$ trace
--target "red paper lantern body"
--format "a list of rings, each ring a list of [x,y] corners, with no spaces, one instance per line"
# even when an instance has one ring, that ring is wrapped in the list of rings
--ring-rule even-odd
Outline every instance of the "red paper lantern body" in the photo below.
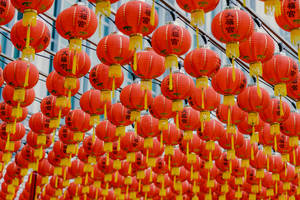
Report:
[[[50,95],[42,99],[40,106],[41,110],[41,111],[44,115],[50,118],[57,118],[59,116],[59,112],[61,112],[61,117],[64,117],[70,110],[70,108],[66,106],[61,108],[61,107],[57,105],[57,97],[53,96],[54,95]]]
[[[65,117],[65,121],[66,125],[69,129],[73,131],[86,132],[92,128],[90,124],[90,115],[82,111],[82,110],[77,109],[69,112],[67,116]]]
[[[0,25],[4,25],[9,23],[13,18],[15,13],[15,9],[10,0],[2,0],[1,2],[1,6],[0,6],[2,11],[0,15]]]
[[[239,57],[239,46],[238,42],[241,42],[249,38],[252,34],[254,30],[254,23],[252,19],[248,13],[244,11],[240,10],[232,9],[229,8],[219,13],[213,18],[211,26],[212,35],[221,42],[226,43],[226,55],[231,58],[235,58]]]
[[[97,26],[97,18],[95,14],[91,9],[87,7],[82,5],[74,4],[74,5],[64,10],[57,16],[56,25],[56,29],[59,34],[64,38],[69,40],[72,39],[86,39],[92,36],[96,30]]]
[[[287,84],[287,94],[296,101],[297,109],[299,109],[300,107],[300,73],[298,73],[297,78]]]
[[[53,62],[54,69],[61,75],[66,77],[67,76],[79,78],[83,76],[88,73],[89,70],[91,65],[91,61],[89,57],[85,51],[81,51],[76,54],[76,72],[74,75],[72,71],[74,56],[74,51],[72,51],[68,48],[65,48],[60,50],[55,54]]]
[[[50,32],[47,26],[43,21],[37,20],[37,22],[35,26],[30,26],[30,41],[29,45],[35,52],[36,53],[40,52],[46,49],[48,46],[50,42]],[[27,27],[23,25],[22,19],[12,26],[10,37],[13,44],[18,50],[23,51],[26,47]]]
[[[18,106],[19,102],[19,97],[15,98],[14,97],[15,89],[12,87],[8,85],[6,85],[3,90],[2,92],[2,96],[5,102],[10,105],[16,107],[14,106]],[[25,90],[24,101],[20,103],[21,108],[22,107],[26,107],[33,103],[35,96],[35,94],[34,89],[30,88],[32,89],[27,89]]]
[[[26,119],[28,113],[28,109],[25,107],[22,108],[22,115],[19,117],[15,117],[17,116],[12,115],[13,109],[13,107],[9,105],[4,102],[1,102],[0,105],[0,118],[2,121],[9,122],[14,122],[16,119],[16,122],[20,122]]]
[[[51,119],[45,116],[40,112],[33,114],[30,118],[29,122],[29,126],[33,132],[40,133],[48,134],[52,132],[54,130],[50,128],[49,129],[50,120]]]
[[[108,110],[110,106],[110,102],[108,103],[107,103],[101,100],[101,92],[98,90],[91,89],[82,94],[81,98],[80,99],[80,106],[83,111],[91,115],[100,115],[104,114],[105,105],[106,103],[106,107]]]

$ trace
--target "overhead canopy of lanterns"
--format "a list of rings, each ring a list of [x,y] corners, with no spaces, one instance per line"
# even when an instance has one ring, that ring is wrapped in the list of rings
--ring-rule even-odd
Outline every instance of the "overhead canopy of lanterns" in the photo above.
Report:
[[[0,26],[5,25],[13,19],[16,9],[23,14],[23,18],[14,24],[10,32],[10,41],[23,55],[9,63],[0,72],[0,82],[4,101],[0,103],[0,168],[3,172],[0,199],[11,200],[15,198],[22,182],[26,185],[18,198],[22,200],[35,199],[45,200],[134,199],[201,199],[205,200],[224,199],[284,199],[289,200],[300,199],[300,114],[285,99],[296,103],[300,108],[300,78],[298,61],[282,52],[275,54],[275,43],[269,33],[255,29],[255,23],[250,14],[244,10],[232,7],[231,1],[227,1],[227,8],[214,16],[211,26],[212,35],[219,41],[211,44],[225,43],[226,47],[225,54],[230,60],[230,65],[206,45],[199,47],[199,28],[205,24],[205,13],[212,11],[218,6],[220,0],[175,0],[183,11],[191,14],[191,29],[187,29],[175,22],[158,27],[159,18],[155,8],[155,0],[151,5],[144,1],[133,0],[124,3],[116,10],[114,23],[121,33],[112,33],[100,39],[96,51],[100,63],[91,68],[91,60],[82,47],[82,42],[92,36],[101,25],[101,17],[112,15],[110,7],[116,0],[89,0],[97,12],[82,3],[75,4],[59,13],[56,19],[55,27],[58,34],[69,41],[69,46],[56,52],[53,59],[53,71],[47,76],[46,87],[50,95],[43,98],[40,104],[40,111],[31,115],[29,120],[25,121],[28,114],[28,107],[35,99],[34,89],[39,79],[39,71],[33,63],[36,53],[44,51],[50,43],[50,32],[43,20],[38,19],[37,15],[45,12],[53,6],[54,0],[0,0]],[[282,29],[291,33],[291,43],[300,50],[300,0],[265,0],[266,12],[275,15],[274,19]],[[80,108],[71,109],[71,97],[78,93],[80,86],[79,79],[89,73],[91,88],[80,96]],[[132,72],[139,80],[125,86],[122,68],[129,64]],[[191,50],[192,38],[191,30],[196,30],[197,47]],[[155,96],[152,92],[152,83],[160,85],[161,93]],[[274,88],[274,93],[261,87],[260,79]],[[143,38],[151,39],[151,47],[143,48]],[[249,75],[235,64],[242,63],[248,68]],[[247,83],[248,76],[256,78],[256,85]],[[21,149],[21,141],[25,137],[26,143]],[[183,69],[179,63],[179,59],[183,61]],[[23,124],[28,122],[29,130]]]

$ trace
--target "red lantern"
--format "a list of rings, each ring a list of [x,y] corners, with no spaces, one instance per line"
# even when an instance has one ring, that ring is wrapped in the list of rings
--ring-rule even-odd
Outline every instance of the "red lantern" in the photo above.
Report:
[[[263,120],[268,123],[271,124],[271,135],[274,135],[274,142],[275,152],[277,148],[276,134],[277,135],[281,134],[280,133],[280,127],[279,123],[281,123],[288,119],[288,118],[290,114],[290,110],[288,105],[286,102],[282,102],[282,105],[278,99],[271,99],[271,101],[268,107],[261,112],[259,114],[262,119]]]
[[[240,58],[244,61],[250,64],[249,68],[250,70],[250,75],[252,76],[256,76],[257,79],[259,77],[257,76],[262,76],[262,63],[267,61],[272,58],[274,53],[275,49],[274,41],[272,39],[268,34],[259,32],[254,32],[247,40],[242,42],[239,44]],[[259,83],[259,81],[256,82]]]
[[[68,128],[73,131],[76,132],[76,131],[81,132],[86,132],[92,128],[90,124],[90,115],[86,113],[79,109],[77,109],[69,112],[67,116],[65,118],[65,123]]]
[[[260,132],[264,127],[264,122],[258,115],[258,119],[254,119],[259,121],[254,124],[249,124],[249,114],[244,115],[245,118],[238,124],[238,129],[244,134],[255,136],[252,139],[253,142],[258,142],[258,135],[253,135],[257,132]]]
[[[151,137],[155,137],[159,135],[160,131],[158,128],[158,120],[150,115],[145,115],[143,116],[142,116],[140,121],[136,123],[137,127],[137,133],[142,137],[147,138]]]
[[[52,132],[54,130],[50,128],[49,129],[50,120],[49,118],[45,116],[40,112],[33,114],[30,118],[29,122],[29,126],[31,129],[33,131],[40,134],[45,133],[43,134],[48,134]]]
[[[63,143],[68,144],[74,144],[77,142],[75,141],[74,140],[74,132],[73,132],[65,126],[62,126],[59,131],[59,138]]]
[[[300,53],[300,49],[299,44],[300,44],[299,35],[300,34],[299,31],[300,26],[299,23],[296,22],[298,18],[300,13],[298,7],[299,9],[300,1],[298,0],[282,0],[281,5],[281,13],[278,14],[275,18],[275,19],[277,23],[282,29],[291,33],[291,40],[292,44],[298,47],[298,54]]]
[[[133,72],[139,77],[142,79],[141,84],[142,88],[152,90],[152,80],[150,79],[154,79],[162,75],[165,71],[165,61],[164,57],[161,56],[154,52],[153,49],[147,49],[147,50],[140,52],[137,53],[137,67],[136,69],[132,68]]]
[[[111,105],[110,102],[106,102],[101,100],[101,92],[98,90],[91,89],[82,94],[81,98],[80,99],[80,106],[83,111],[91,115],[91,124],[97,124],[99,121],[99,116],[97,115],[101,115],[104,114],[105,119],[106,119],[107,111]]]
[[[26,27],[28,26],[23,26],[23,23],[27,23],[22,20],[21,20],[14,24],[14,25],[11,30],[10,37],[13,44],[17,49],[23,52],[23,53],[22,57],[26,57],[30,59],[34,59],[34,54],[42,51],[46,49],[48,46],[50,42],[50,32],[45,23],[39,20],[36,20],[36,25],[34,26]],[[29,30],[29,37],[27,40],[27,30]]]
[[[207,13],[215,9],[219,3],[219,0],[215,0],[207,2],[208,1],[202,0],[196,0],[190,1],[180,0],[176,0],[178,6],[186,12],[191,13],[191,24],[194,26],[201,26],[205,24],[205,13]]]
[[[60,75],[55,71],[52,71],[48,76],[46,80],[46,85],[48,92],[55,96],[73,96],[79,91],[80,87],[80,82],[77,78],[76,83],[76,87],[71,89],[67,89],[65,86],[66,80],[66,78]]]
[[[183,138],[183,132],[179,129],[173,124],[169,124],[168,129],[162,131],[162,138],[160,137],[158,137],[159,140],[163,139],[163,143],[168,146],[170,146],[170,147],[167,147],[171,149],[172,146],[174,146],[180,143]],[[172,149],[171,152],[169,152],[166,148],[165,154],[172,153]]]
[[[251,17],[247,12],[240,10],[228,8],[223,11],[219,13],[213,18],[211,26],[212,35],[221,42],[226,43],[226,55],[230,58],[239,58],[239,43],[249,38],[252,34],[254,30],[254,23]]]
[[[51,135],[49,135],[43,136],[42,134],[33,132],[34,131],[31,131],[27,133],[26,141],[32,148],[36,149],[40,149],[42,147],[44,149],[46,149],[51,146],[52,142],[52,138]],[[46,141],[43,141],[44,140]]]
[[[207,86],[208,84],[208,77],[213,77],[217,72],[220,68],[221,64],[221,61],[218,55],[213,51],[207,48],[196,48],[187,54],[184,60],[184,67],[186,72],[190,75],[196,78],[197,78],[196,83],[196,87],[203,86]]]
[[[109,77],[109,66],[104,64],[99,64],[92,68],[89,74],[89,80],[92,86],[96,89],[101,90],[101,96],[103,100],[107,101],[111,101],[111,90],[114,92],[115,89],[120,87],[122,84],[124,80],[124,75],[122,71],[121,72],[121,76],[119,77]]]
[[[68,113],[70,110],[70,108],[65,105],[62,108],[60,105],[59,98],[55,96],[51,95],[48,96],[44,98],[43,99],[40,104],[41,112],[46,116],[50,118],[58,118],[63,117],[68,114]]]
[[[109,121],[116,126],[116,135],[119,137],[125,135],[125,126],[127,126],[133,123],[130,119],[130,110],[125,107],[120,103],[115,103],[114,105],[113,103],[107,114],[109,115],[107,116]]]
[[[263,64],[263,79],[274,86],[274,92],[275,96],[285,96],[287,95],[287,91],[286,84],[296,79],[298,74],[298,66],[296,62],[291,58],[287,56],[279,54],[274,56],[273,57],[273,58]]]
[[[134,52],[133,51],[129,49],[129,39],[126,37],[122,35],[115,34],[111,34],[101,39],[97,47],[97,55],[100,61],[105,64],[110,66],[109,71],[108,77],[113,78],[117,78],[122,77],[122,73],[121,66],[122,65],[128,64],[131,60]],[[116,49],[120,49],[117,52]]]
[[[60,75],[64,76],[80,78],[81,77],[88,73],[89,70],[91,65],[91,61],[89,57],[85,51],[80,51],[75,56],[73,51],[72,51],[68,48],[64,48],[57,52],[54,57],[53,64],[54,68]],[[73,71],[73,65],[77,65],[74,67],[75,71]],[[76,59],[75,63],[74,59]]]
[[[293,147],[297,147],[298,145],[298,138],[300,135],[300,116],[298,113],[294,113],[292,112],[286,120],[280,124],[280,129],[282,133],[288,136],[289,136],[290,145]]]
[[[297,109],[300,109],[300,73],[298,73],[297,78],[287,84],[287,92],[288,96],[289,96],[295,100],[296,102]]]
[[[97,18],[95,14],[91,9],[86,6],[77,4],[74,4],[74,5],[64,10],[57,16],[56,25],[56,29],[59,34],[64,38],[70,40],[70,50],[75,50],[80,52],[81,48],[81,40],[84,40],[90,37],[95,33],[97,26]]]
[[[141,50],[143,41],[142,42],[143,37],[148,35],[152,33],[158,24],[158,16],[156,11],[153,7],[151,11],[151,6],[145,2],[141,1],[131,1],[123,4],[119,7],[116,13],[115,18],[115,22],[117,27],[120,31],[126,35],[130,36],[130,44],[129,49],[134,50]],[[133,68],[136,70],[136,67]]]
[[[8,132],[7,129],[8,124],[6,122],[2,122],[0,125],[0,135],[1,139],[8,141],[6,142],[12,141],[16,141],[20,140],[24,137],[25,133],[25,127],[20,123],[16,123],[15,127],[15,131],[13,132]]]
[[[172,110],[172,101],[166,98],[162,95],[157,95],[153,100],[152,104],[149,105],[149,110],[152,116],[160,120],[158,125],[160,130],[164,130],[168,129],[168,119],[171,118],[175,117],[175,113]]]
[[[8,85],[7,85],[3,88],[2,95],[2,96],[5,102],[10,105],[15,107],[17,106],[26,107],[33,103],[35,96],[35,94],[34,89],[20,89],[22,90],[16,89]]]
[[[169,99],[173,101],[172,106],[172,111],[176,111],[178,113],[179,111],[183,110],[183,102],[182,100],[186,99],[191,96],[193,88],[194,88],[194,84],[191,78],[187,76],[182,73],[178,72],[164,78],[161,84],[161,91],[164,96]],[[177,122],[178,122],[178,115],[177,113],[176,119],[176,124],[179,125]],[[170,89],[170,85],[171,83],[172,87]],[[172,79],[173,81],[170,80]]]
[[[27,108],[25,107],[24,106],[21,110],[21,115],[19,116],[15,116],[14,111],[15,109],[16,108],[9,105],[4,102],[1,102],[0,105],[0,119],[3,121],[8,122],[12,122],[17,121],[15,122],[20,122],[26,119],[28,112]]]
[[[237,125],[243,121],[246,115],[246,113],[242,110],[240,108],[237,104],[234,104],[234,106],[230,106],[222,104],[220,104],[217,109],[216,111],[216,115],[219,120],[223,123],[228,124],[228,113],[230,109],[230,123],[236,125]]]
[[[4,69],[3,74],[4,79],[7,84],[13,87],[19,87],[27,89],[32,88],[36,85],[39,79],[39,72],[35,66],[31,63],[23,60],[16,60],[6,65]]]
[[[133,83],[123,88],[120,94],[120,100],[123,105],[127,108],[131,110],[131,120],[134,121],[139,121],[140,115],[140,111],[149,109],[148,108],[148,104],[151,104],[153,100],[152,93],[150,90],[146,89],[142,89],[141,85],[136,83]]]
[[[248,112],[248,123],[253,126],[258,124],[259,123],[258,112],[259,112],[268,107],[270,103],[270,97],[267,91],[263,88],[259,89],[258,87],[252,86],[248,86],[242,93],[238,95],[237,100],[239,107],[245,111]],[[260,90],[259,91],[259,92],[256,91]]]
[[[15,9],[10,0],[2,0],[1,3],[1,9],[2,11],[0,15],[0,25],[5,25],[9,23],[13,18],[15,13]]]
[[[210,111],[212,111],[216,109],[219,106],[220,102],[220,95],[216,92],[215,92],[213,88],[209,87],[205,88],[206,87],[202,86],[199,88],[194,88],[189,99],[189,103],[193,109],[200,111],[200,114],[201,128],[203,127],[203,123],[210,120]]]
[[[190,49],[191,45],[191,36],[189,32],[189,31],[184,28],[183,27],[172,24],[169,24],[161,26],[153,33],[152,38],[152,46],[156,53],[160,55],[165,57],[165,65],[166,69],[170,69],[170,81],[169,85],[171,91],[172,89],[172,67],[178,67],[178,59],[177,57],[186,53]]]

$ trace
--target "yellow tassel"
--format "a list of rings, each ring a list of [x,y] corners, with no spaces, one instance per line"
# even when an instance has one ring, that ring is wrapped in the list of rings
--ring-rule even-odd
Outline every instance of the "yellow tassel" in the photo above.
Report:
[[[63,180],[65,181],[66,180],[67,172],[67,168],[65,167],[64,171]]]
[[[275,133],[274,138],[274,150],[277,151],[277,138]]]
[[[169,90],[173,90],[173,81],[172,72],[172,68],[170,68],[169,79]]]
[[[196,87],[199,88],[203,87],[206,88],[208,87],[208,77],[207,76],[203,76],[196,79]]]
[[[106,164],[108,167],[109,163],[109,152],[106,152]]]
[[[31,186],[32,176],[32,172],[29,177],[29,183]]]
[[[227,43],[226,46],[226,56],[230,58],[238,58],[240,56],[239,53],[239,43],[237,42],[233,42],[231,43]]]
[[[87,185],[88,181],[88,173],[86,173],[85,180],[85,185]]]
[[[280,95],[280,116],[283,116],[284,115],[282,101],[282,97]]]
[[[74,51],[73,61],[72,68],[72,74],[75,75],[77,70],[77,51]]]
[[[251,145],[251,160],[254,160],[254,154],[253,145]]]
[[[281,84],[276,84],[274,87],[274,95],[277,96],[285,96],[287,95],[287,91],[286,84],[284,83],[279,83]]]
[[[147,193],[149,192],[146,192],[145,195],[145,200],[147,200]]]
[[[205,106],[204,103],[204,88],[201,88],[201,107],[203,110]]]
[[[146,162],[148,165],[149,152],[149,148],[147,148],[146,153]]]
[[[127,198],[128,196],[129,185],[127,185],[126,188],[126,194],[125,194]]]
[[[151,17],[150,15],[150,23],[153,27],[155,24],[155,0],[152,0]]]
[[[160,139],[160,146],[162,149],[163,145],[163,132],[161,130]]]
[[[247,168],[245,166],[244,171],[244,179],[247,180]]]
[[[104,120],[108,119],[107,118],[107,105],[105,101],[104,108]]]
[[[120,145],[121,137],[119,137],[118,140],[117,150],[120,151]]]
[[[53,131],[52,142],[53,145],[55,141],[55,136],[56,130],[55,128]]]
[[[152,170],[152,168],[150,168],[150,181],[149,179],[150,183],[152,183],[153,179]]]
[[[246,0],[243,0],[243,5],[246,6]]]
[[[278,192],[278,184],[276,180],[275,182],[275,194],[279,193]]]
[[[266,0],[265,3],[265,13],[269,15],[271,15],[275,14],[275,16],[277,16],[281,15],[281,4],[280,0]]]
[[[10,133],[7,134],[7,139],[5,149],[7,152],[10,148]]]
[[[138,186],[138,192],[142,191],[141,190],[141,179],[139,179]]]
[[[29,63],[28,61],[27,66],[27,68],[25,76],[24,87],[27,87],[28,86],[29,72],[29,65],[28,67]]]
[[[118,169],[115,173],[115,180],[114,178],[115,184],[118,180]]]
[[[232,171],[232,160],[230,160],[229,163],[229,172],[231,175]]]
[[[30,42],[31,38],[30,39],[31,31],[31,27],[29,24],[27,28],[26,41],[25,48],[28,48],[30,46]]]
[[[262,97],[262,95],[259,84],[259,78],[257,75],[256,77],[257,81],[256,79],[257,87],[257,93],[260,98]]]
[[[142,34],[135,34],[130,36],[129,50],[141,50],[143,46],[143,38]]]
[[[300,107],[300,101],[297,101],[296,103],[296,107],[299,111]]]
[[[136,71],[137,69],[137,54],[135,50],[133,60],[133,70]]]
[[[293,148],[293,163],[296,167],[296,155],[295,148]]]
[[[55,176],[55,188],[57,188],[58,184],[58,178],[59,177]]]
[[[198,9],[200,10],[195,10],[191,12],[191,25],[195,27],[198,26],[203,26],[205,23],[205,13],[203,9]]]
[[[179,112],[177,112],[176,115],[176,127],[179,128]]]
[[[122,76],[122,72],[121,65],[117,64],[113,64],[115,65],[111,65],[109,69],[109,77],[111,78],[116,77],[120,77]]]
[[[269,161],[270,163],[269,159],[269,155],[267,158],[267,171],[269,171]]]
[[[24,10],[23,20],[22,22],[23,26],[27,26],[31,25],[32,26],[36,26],[37,16],[37,11],[32,9],[28,9]]]
[[[147,95],[148,97],[148,91],[146,88],[145,92],[144,103],[144,109],[147,110],[148,110]]]
[[[232,78],[234,83],[236,79],[235,65],[235,61],[236,60],[232,59]]]
[[[111,5],[109,0],[97,0],[96,3],[96,14],[99,15],[97,14],[108,16],[110,16],[111,12]]]
[[[176,55],[169,55],[165,57],[165,65],[166,69],[170,69],[172,67],[178,68],[178,59]]]
[[[132,163],[130,161],[129,165],[128,174],[131,175],[132,169]]]
[[[262,76],[262,63],[260,62],[254,62],[256,63],[251,63],[249,67],[249,70],[250,76],[258,76],[256,77]]]
[[[171,156],[169,156],[168,161],[168,169],[171,170]]]
[[[195,27],[196,31],[196,48],[199,48],[199,31],[198,27]]]
[[[69,49],[72,51],[76,51],[80,52],[82,48],[82,40],[77,38],[72,38],[74,39],[70,39],[69,42]]]
[[[227,123],[227,127],[230,127],[231,125],[231,106],[229,106],[228,109],[228,114]]]
[[[234,134],[231,134],[231,147],[233,151],[234,149]]]

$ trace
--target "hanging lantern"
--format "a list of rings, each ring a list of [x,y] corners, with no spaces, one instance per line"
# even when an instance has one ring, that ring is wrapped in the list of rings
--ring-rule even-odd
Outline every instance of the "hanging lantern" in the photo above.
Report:
[[[298,66],[296,62],[291,58],[287,56],[280,54],[276,54],[272,59],[268,61],[263,64],[263,79],[274,86],[274,95],[280,97],[280,103],[281,101],[281,97],[287,95],[287,89],[286,84],[296,79],[298,75]]]
[[[129,64],[131,62],[134,51],[130,50],[129,45],[129,39],[125,36],[113,33],[101,39],[97,47],[97,56],[102,63],[108,65],[109,65],[109,70],[108,77],[113,78],[113,84],[111,85],[114,85],[114,79],[122,77],[122,74],[121,65]],[[116,49],[120,49],[117,52]]]
[[[81,45],[82,41],[90,37],[95,33],[97,26],[97,19],[95,13],[91,9],[86,6],[78,4],[74,4],[74,5],[64,10],[57,16],[56,25],[56,29],[59,34],[64,38],[70,40],[70,50],[75,52],[74,56],[81,51]]]
[[[220,94],[224,95],[223,104],[233,106],[234,104],[234,95],[237,95],[241,93],[245,88],[247,84],[247,80],[246,77],[243,72],[239,69],[235,69],[232,67],[224,67],[218,71],[216,75],[212,78],[212,86],[216,92],[220,93]]]
[[[24,107],[26,107],[33,103],[35,96],[35,94],[34,89],[27,89],[23,90],[23,89],[20,90],[16,88],[14,88],[8,85],[7,85],[3,88],[2,95],[2,96],[5,102],[10,105],[15,107],[19,106]]]
[[[254,30],[254,23],[251,17],[247,12],[238,9],[228,8],[223,11],[219,13],[213,18],[211,26],[212,33],[215,38],[221,42],[226,44],[226,53],[227,57],[232,58],[238,58],[240,54],[239,51],[239,43],[249,38],[252,34]]]
[[[11,30],[10,37],[13,44],[18,50],[22,51],[22,58],[26,58],[30,60],[34,60],[34,54],[42,51],[46,49],[48,46],[50,42],[50,36],[51,38],[50,32],[46,24],[40,20],[36,20],[36,25],[27,27],[28,26],[23,26],[23,20],[21,20],[14,24],[14,25]]]
[[[0,105],[0,118],[1,120],[9,123],[14,122],[20,122],[25,120],[27,116],[28,112],[28,109],[25,107],[24,106],[21,110],[21,115],[19,116],[15,116],[13,113],[15,107],[13,107],[9,105],[4,102],[1,102]]]
[[[75,54],[74,56],[74,52],[69,48],[65,48],[60,50],[55,54],[53,61],[53,65],[56,72],[63,76],[68,77],[74,77],[79,78],[87,74],[89,71],[91,65],[91,61],[89,57],[85,51],[81,51]],[[73,71],[73,65],[77,65],[75,67],[75,71]]]
[[[132,70],[136,75],[142,79],[141,84],[142,88],[152,91],[152,80],[150,79],[154,79],[162,75],[165,71],[165,61],[164,57],[161,56],[156,53],[151,49],[148,48],[147,50],[143,51],[137,53],[137,62],[136,60],[137,67],[136,69],[132,68]]]
[[[220,96],[217,92],[216,93],[212,87],[209,87],[205,88],[205,86],[202,86],[198,88],[195,87],[193,90],[189,99],[189,103],[193,109],[200,111],[200,117],[201,127],[203,131],[203,123],[210,120],[210,112],[214,110],[219,106],[220,102]]]
[[[42,99],[40,104],[41,112],[50,119],[50,122],[49,127],[52,128],[57,128],[59,127],[60,119],[67,115],[70,110],[70,108],[66,105],[65,101],[60,102],[61,100],[60,98],[52,95],[50,95]]]
[[[118,137],[116,134],[116,126],[107,120],[103,121],[101,121],[96,127],[95,132],[96,130],[96,135],[100,140],[104,141],[104,152],[106,152],[107,160],[107,165],[109,160],[109,155],[113,150],[113,142],[118,141]]]
[[[266,154],[262,150],[258,150],[256,154],[255,155],[254,159],[251,159],[250,162],[251,166],[255,168],[256,168],[256,178],[259,179],[259,191],[261,191],[262,187],[262,179],[263,179],[265,174],[263,170],[267,168],[267,159],[268,159]]]
[[[158,24],[158,16],[156,10],[154,9],[151,10],[151,5],[150,5],[143,1],[133,0],[135,1],[130,1],[123,4],[119,7],[116,13],[115,18],[115,23],[118,29],[124,34],[130,36],[129,49],[135,51],[133,62],[133,69],[136,70],[137,68],[137,58],[136,51],[143,49],[143,37],[148,35],[152,33]],[[152,13],[155,16],[151,16]]]
[[[270,158],[270,172],[272,172],[272,179],[275,183],[275,189],[274,194],[278,194],[279,187],[278,187],[280,180],[280,173],[284,168],[284,164],[280,155],[272,155]]]
[[[29,126],[31,130],[37,133],[43,134],[41,133],[48,134],[50,133],[54,130],[49,127],[50,122],[50,118],[49,118],[45,116],[40,112],[39,112],[32,115],[29,120]]]
[[[33,148],[39,150],[40,150],[42,146],[43,149],[46,149],[51,146],[52,142],[52,138],[51,135],[46,135],[45,138],[42,134],[33,132],[34,131],[31,131],[27,133],[26,140],[27,144],[31,146]]]
[[[189,32],[189,31],[184,28],[183,27],[172,24],[169,24],[161,26],[153,33],[152,38],[152,46],[155,52],[160,55],[165,57],[165,67],[170,70],[170,73],[169,90],[173,90],[172,77],[172,67],[178,67],[178,56],[185,54],[190,49],[191,45],[191,36]]]
[[[176,0],[178,6],[186,12],[191,13],[191,25],[195,26],[201,26],[205,24],[205,13],[207,13],[215,9],[219,3],[219,0],[215,0],[207,2],[208,1],[200,0],[187,1],[181,0]]]
[[[120,88],[124,80],[124,75],[122,71],[121,72],[121,76],[119,77],[110,77],[109,74],[109,66],[104,64],[100,64],[95,66],[91,69],[91,70],[89,74],[89,80],[91,84],[95,89],[100,90],[101,90],[101,99],[106,102],[109,103],[111,100],[111,91],[115,92],[115,89]]]
[[[298,72],[297,78],[287,84],[287,92],[288,96],[289,96],[295,100],[296,102],[297,109],[300,109],[300,91],[299,93],[300,87],[300,75]]]
[[[268,34],[259,32],[254,32],[248,39],[240,43],[239,49],[240,53],[240,58],[244,61],[250,64],[249,68],[250,72],[250,76],[255,76],[257,81],[258,94],[260,95],[259,86],[259,76],[262,76],[263,69],[262,68],[262,63],[267,61],[271,59],[273,56],[275,49],[274,41],[272,39]]]
[[[177,113],[175,122],[177,126],[179,126],[178,115],[179,117],[178,112],[182,110],[183,110],[183,102],[182,100],[186,99],[191,96],[192,90],[194,88],[194,84],[191,78],[179,72],[177,72],[169,76],[165,77],[163,80],[161,84],[161,91],[164,96],[169,99],[172,100],[172,111]],[[171,90],[169,86],[172,81],[172,88]],[[173,81],[170,80],[172,79]]]
[[[15,14],[15,9],[10,0],[2,0],[0,6],[1,4],[1,11],[2,11],[0,15],[0,25],[5,25],[9,23],[13,18]]]
[[[149,105],[149,110],[152,116],[160,120],[158,126],[159,130],[167,130],[168,128],[168,119],[175,117],[175,115],[176,113],[172,111],[172,101],[166,98],[162,95],[157,95],[153,100],[152,104]],[[162,137],[162,134],[161,135]],[[162,139],[161,140],[162,142]]]
[[[118,136],[119,137],[118,150],[120,149],[120,138],[124,136],[125,134],[125,127],[133,123],[133,121],[131,121],[131,114],[130,110],[125,107],[120,103],[115,103],[114,105],[113,103],[107,114],[107,117],[110,122],[116,126],[116,136]]]
[[[297,113],[291,112],[289,116],[285,121],[280,124],[280,131],[284,134],[288,136],[289,136],[289,144],[292,148],[293,146],[293,155],[295,152],[295,148],[297,148],[299,143],[298,142],[298,137],[300,134],[300,115]],[[294,156],[295,160],[291,160],[291,164],[292,162],[295,166],[296,160],[296,156]]]
[[[299,9],[300,1],[298,0],[282,0],[281,2],[281,6],[278,8],[281,8],[281,12],[276,15],[275,19],[280,28],[291,33],[291,42],[297,49],[298,47],[298,58],[300,54],[300,37],[299,39],[300,33],[300,26],[298,22],[297,24],[297,21],[299,17]]]
[[[23,88],[27,89],[32,88],[36,85],[39,79],[39,72],[35,66],[31,63],[26,61],[20,60],[16,60],[6,65],[6,66],[3,71],[3,76],[6,83],[11,86],[17,88]]]
[[[8,128],[9,124],[5,122],[2,122],[0,125],[0,135],[1,139],[7,141],[7,147],[6,149],[8,150],[10,145],[12,144],[16,141],[20,140],[24,137],[25,133],[25,127],[20,123],[16,123],[15,125],[15,129],[14,131],[10,131]]]
[[[66,82],[67,84],[67,79],[64,77],[60,75],[55,71],[52,71],[48,76],[46,80],[46,86],[48,91],[53,95],[59,97],[59,98],[61,105],[62,106],[66,104],[70,107],[70,102],[69,103],[65,103],[67,102],[65,97],[68,97],[70,101],[71,95],[72,96],[73,96],[79,91],[80,87],[80,83],[79,79],[72,79],[76,81],[75,87],[73,87],[73,86],[69,88],[65,87]]]
[[[220,68],[221,64],[221,61],[218,55],[213,51],[207,48],[201,47],[202,48],[197,48],[193,50],[187,54],[184,60],[184,68],[187,73],[192,76],[196,78],[196,87],[201,87],[199,86],[207,87],[208,85],[208,77],[213,77],[217,72]]]
[[[140,84],[134,83],[123,88],[120,94],[120,100],[123,105],[127,108],[131,110],[131,121],[139,121],[140,119],[140,111],[149,109],[148,108],[148,104],[149,106],[151,104],[153,100],[152,93],[148,88],[144,90]]]
[[[288,118],[290,114],[290,109],[287,103],[283,101],[282,103],[277,99],[273,98],[270,103],[268,107],[261,111],[259,114],[262,119],[263,120],[271,125],[271,135],[274,135],[274,145],[275,151],[277,150],[277,146],[276,135],[279,135],[280,133],[280,123],[281,123],[288,119]]]
[[[107,111],[110,107],[110,103],[111,102],[107,103],[101,100],[101,92],[98,90],[91,89],[82,94],[81,98],[80,99],[80,106],[83,111],[89,114],[90,114],[90,125],[92,125],[93,126],[98,124],[100,120],[100,115],[104,114],[104,118],[106,118],[107,114]],[[93,138],[94,136],[94,129],[93,131]]]
[[[191,158],[189,152],[190,152],[189,141],[192,140],[193,136],[193,131],[198,129],[201,126],[200,121],[200,117],[199,112],[190,107],[184,107],[183,110],[178,112],[178,116],[179,128],[184,131],[183,140],[187,141],[186,151],[187,159],[190,160]]]
[[[77,131],[82,132],[86,132],[91,129],[90,120],[90,115],[86,113],[79,109],[77,109],[69,112],[65,119],[66,126],[71,130],[76,132]]]

